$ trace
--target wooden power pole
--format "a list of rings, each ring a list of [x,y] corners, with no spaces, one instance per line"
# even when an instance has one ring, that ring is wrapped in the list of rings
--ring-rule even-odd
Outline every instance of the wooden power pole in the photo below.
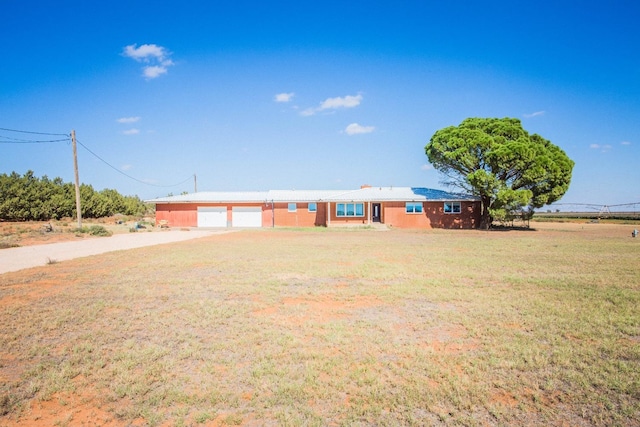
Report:
[[[77,148],[76,141],[75,130],[71,130],[71,134],[73,151],[74,163],[75,187],[76,204],[77,218],[78,229],[82,228],[82,216],[81,212],[80,189],[79,174],[78,170],[77,153]]]
[[[194,176],[194,192],[197,193],[197,177],[195,173]]]

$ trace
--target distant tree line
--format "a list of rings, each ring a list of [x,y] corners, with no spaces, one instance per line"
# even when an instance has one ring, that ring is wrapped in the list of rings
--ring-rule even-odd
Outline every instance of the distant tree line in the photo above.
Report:
[[[28,171],[23,176],[13,171],[10,175],[0,174],[0,219],[12,221],[44,221],[53,219],[72,218],[76,217],[75,192],[75,187],[73,183],[66,183],[60,178],[49,179],[46,175],[41,178],[35,177],[33,171]],[[96,192],[91,185],[81,184],[80,189],[82,218],[97,218],[106,217],[118,214],[139,216],[145,213],[147,206],[136,196],[124,196],[112,189],[106,189]]]

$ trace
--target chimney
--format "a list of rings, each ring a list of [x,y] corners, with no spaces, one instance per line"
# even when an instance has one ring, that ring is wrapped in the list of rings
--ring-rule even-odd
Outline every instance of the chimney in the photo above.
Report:
[[[371,188],[371,185],[367,184],[364,184],[359,188],[363,189],[367,188]]]

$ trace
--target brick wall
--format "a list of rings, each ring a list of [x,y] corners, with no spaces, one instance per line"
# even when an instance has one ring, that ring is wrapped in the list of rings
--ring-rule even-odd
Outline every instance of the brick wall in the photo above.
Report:
[[[462,201],[461,203],[461,213],[444,213],[444,202],[423,202],[423,213],[419,214],[406,212],[406,202],[386,202],[382,203],[382,222],[387,225],[399,228],[421,228],[472,229],[478,227],[480,219],[480,202],[468,202]]]
[[[326,223],[326,203],[316,203],[316,211],[309,212],[309,203],[303,202],[297,202],[295,212],[289,212],[289,203],[274,203],[273,210],[275,217],[275,226],[280,227],[305,227],[324,226]],[[269,202],[264,209],[268,211],[268,222],[263,222],[263,226],[268,227],[272,225],[271,213],[272,208]]]
[[[480,222],[481,208],[480,202],[461,202],[461,213],[457,214],[444,213],[444,203],[429,202],[425,204],[425,213],[430,222],[431,228],[462,229],[470,229],[477,228]]]

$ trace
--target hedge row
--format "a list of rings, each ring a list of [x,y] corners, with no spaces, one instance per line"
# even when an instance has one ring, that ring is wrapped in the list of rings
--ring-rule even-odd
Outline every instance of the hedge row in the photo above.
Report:
[[[63,182],[61,178],[49,179],[46,175],[41,178],[35,177],[33,171],[29,171],[22,176],[15,172],[0,175],[0,219],[11,221],[44,221],[53,219],[72,218],[76,217],[75,192],[75,184]],[[91,185],[82,184],[80,187],[82,218],[98,218],[110,216],[117,214],[130,215],[143,215],[148,207],[136,196],[123,196],[115,190],[107,189],[100,191],[95,191]]]

